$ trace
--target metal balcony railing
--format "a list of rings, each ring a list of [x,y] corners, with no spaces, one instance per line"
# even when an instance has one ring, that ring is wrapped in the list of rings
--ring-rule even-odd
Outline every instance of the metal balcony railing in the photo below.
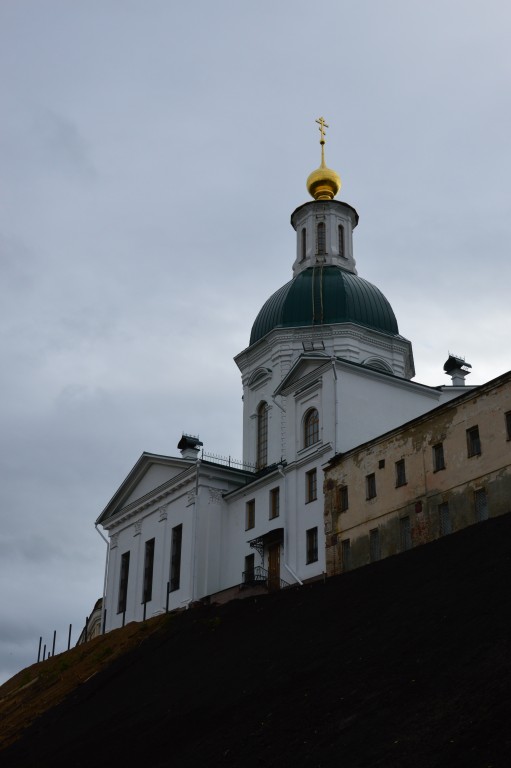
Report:
[[[252,569],[242,573],[242,582],[240,585],[240,589],[259,586],[263,587],[269,591],[274,591],[288,587],[290,584],[284,580],[277,576],[271,576],[268,571],[261,566],[257,566]]]

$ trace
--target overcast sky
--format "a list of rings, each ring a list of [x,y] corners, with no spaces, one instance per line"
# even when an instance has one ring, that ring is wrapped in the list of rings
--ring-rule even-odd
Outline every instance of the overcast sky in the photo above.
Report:
[[[308,200],[304,181],[320,160],[316,118],[323,114],[329,124],[325,157],[344,182],[339,198],[353,205],[361,215],[354,242],[358,273],[381,288],[394,308],[401,333],[413,342],[417,380],[432,385],[449,383],[442,370],[448,351],[465,356],[474,368],[468,383],[481,383],[511,368],[509,299],[511,234],[511,85],[510,6],[506,0],[366,0],[280,1],[217,0],[2,0],[0,7],[0,336],[1,340],[0,417],[0,681],[36,660],[39,636],[48,644],[57,629],[57,652],[66,647],[68,623],[73,623],[73,643],[103,588],[105,546],[93,523],[143,450],[174,455],[182,430],[198,434],[209,451],[241,457],[241,384],[233,356],[247,346],[252,322],[265,299],[290,278],[296,238],[288,220],[293,209]]]

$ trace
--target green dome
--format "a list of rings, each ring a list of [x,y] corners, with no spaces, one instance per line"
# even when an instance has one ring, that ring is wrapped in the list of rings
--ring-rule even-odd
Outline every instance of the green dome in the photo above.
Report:
[[[373,329],[394,335],[399,333],[396,319],[391,306],[379,289],[367,281],[348,271],[336,266],[325,266],[305,269],[270,297],[262,307],[252,327],[250,345],[254,344],[275,328],[285,328],[349,322],[360,324]]]

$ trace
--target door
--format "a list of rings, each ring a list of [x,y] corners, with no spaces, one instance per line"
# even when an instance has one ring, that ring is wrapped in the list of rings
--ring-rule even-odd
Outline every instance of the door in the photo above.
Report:
[[[280,589],[280,543],[274,543],[268,547],[268,587],[269,591],[272,591]]]

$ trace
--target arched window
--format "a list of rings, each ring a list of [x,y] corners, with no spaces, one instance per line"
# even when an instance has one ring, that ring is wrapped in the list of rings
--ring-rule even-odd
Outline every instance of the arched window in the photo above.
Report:
[[[304,420],[304,446],[306,447],[310,446],[319,441],[319,415],[317,409],[313,408],[308,411]]]
[[[374,357],[372,358],[368,358],[363,361],[363,365],[365,365],[371,368],[382,371],[388,373],[393,373],[392,367],[384,360]]]
[[[307,243],[306,234],[306,228],[304,227],[301,231],[301,253],[300,257],[301,261],[304,261],[306,257],[306,247]]]
[[[326,238],[325,223],[320,221],[317,226],[317,254],[326,254]]]
[[[338,242],[339,254],[340,258],[345,256],[344,249],[344,228],[341,224],[338,227]]]
[[[268,408],[267,403],[263,401],[258,407],[257,412],[257,460],[256,465],[257,469],[261,469],[267,466],[267,455],[268,433]]]

